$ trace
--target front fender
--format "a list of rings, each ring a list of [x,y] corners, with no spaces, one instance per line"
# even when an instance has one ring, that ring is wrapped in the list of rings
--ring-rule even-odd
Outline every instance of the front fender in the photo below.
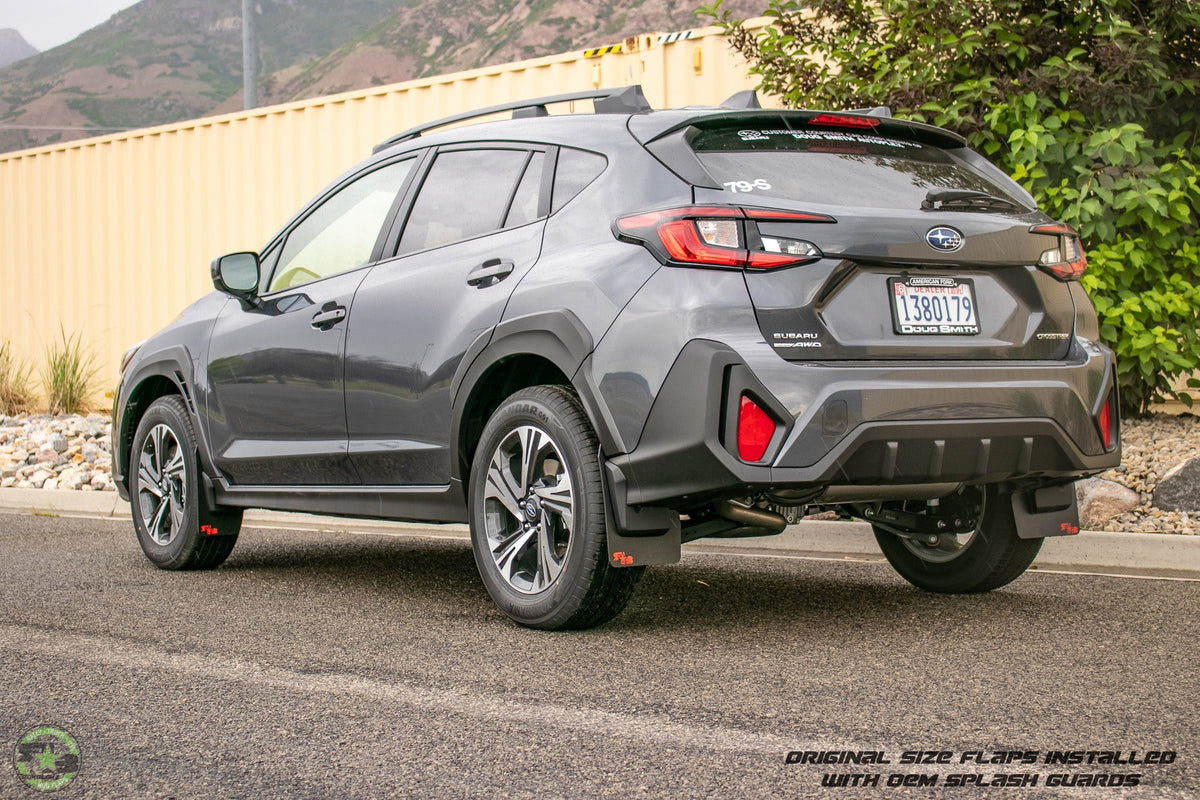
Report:
[[[133,438],[144,411],[154,400],[171,393],[178,394],[183,398],[197,436],[199,454],[207,472],[211,469],[211,460],[201,428],[192,388],[193,357],[185,345],[174,345],[145,355],[140,354],[122,378],[114,405],[114,424],[112,450],[114,479],[121,497],[128,500],[127,480]]]

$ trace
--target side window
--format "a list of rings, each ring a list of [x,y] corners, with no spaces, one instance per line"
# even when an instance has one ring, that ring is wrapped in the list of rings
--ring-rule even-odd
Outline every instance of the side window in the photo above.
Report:
[[[414,203],[399,244],[398,253],[403,254],[443,246],[500,229],[529,153],[523,150],[480,149],[445,152],[438,154],[426,177]]]
[[[380,231],[399,192],[415,161],[408,159],[375,170],[357,179],[326,200],[290,232],[280,251],[269,290],[273,292],[294,287],[363,266],[368,262]]]
[[[602,173],[608,161],[602,156],[597,154],[564,147],[560,149],[556,165],[551,213],[555,213]]]
[[[542,178],[545,158],[543,153],[539,152],[533,154],[514,196],[504,223],[505,228],[517,227],[535,221],[538,217],[539,202],[541,195]]]

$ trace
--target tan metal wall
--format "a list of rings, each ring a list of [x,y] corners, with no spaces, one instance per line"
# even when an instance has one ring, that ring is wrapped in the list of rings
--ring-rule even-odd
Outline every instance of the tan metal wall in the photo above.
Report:
[[[715,27],[676,37],[640,36],[627,41],[621,51],[599,55],[581,51],[234,114],[0,155],[0,336],[38,370],[49,342],[79,332],[99,363],[98,391],[112,390],[123,350],[169,322],[184,306],[212,289],[207,270],[211,258],[230,251],[259,248],[310,196],[369,153],[374,145],[403,128],[451,114],[506,101],[565,92],[641,83],[651,104],[658,108],[713,103],[756,84]]]

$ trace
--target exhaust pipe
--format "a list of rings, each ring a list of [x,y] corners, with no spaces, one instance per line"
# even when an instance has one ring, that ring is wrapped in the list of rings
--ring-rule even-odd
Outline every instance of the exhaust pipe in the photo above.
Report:
[[[726,520],[736,523],[739,527],[712,535],[717,537],[731,538],[777,535],[787,528],[787,520],[780,514],[767,510],[747,507],[728,501],[722,501],[715,504],[714,509],[717,515]]]

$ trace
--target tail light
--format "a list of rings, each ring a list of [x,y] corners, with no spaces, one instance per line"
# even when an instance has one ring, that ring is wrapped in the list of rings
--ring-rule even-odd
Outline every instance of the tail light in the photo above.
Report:
[[[1057,246],[1043,251],[1039,260],[1038,266],[1061,280],[1075,280],[1082,276],[1087,267],[1087,262],[1078,233],[1070,226],[1059,224],[1047,224],[1030,227],[1031,233],[1053,236],[1057,237]]]
[[[644,244],[665,263],[675,265],[764,270],[807,263],[824,257],[819,248],[810,241],[777,235],[764,235],[759,229],[759,223],[832,223],[837,221],[827,215],[723,206],[689,206],[656,211],[619,218],[613,226],[618,238]]]
[[[745,462],[751,463],[761,461],[776,430],[775,421],[756,403],[748,395],[741,395],[738,417],[737,446],[739,458]]]

